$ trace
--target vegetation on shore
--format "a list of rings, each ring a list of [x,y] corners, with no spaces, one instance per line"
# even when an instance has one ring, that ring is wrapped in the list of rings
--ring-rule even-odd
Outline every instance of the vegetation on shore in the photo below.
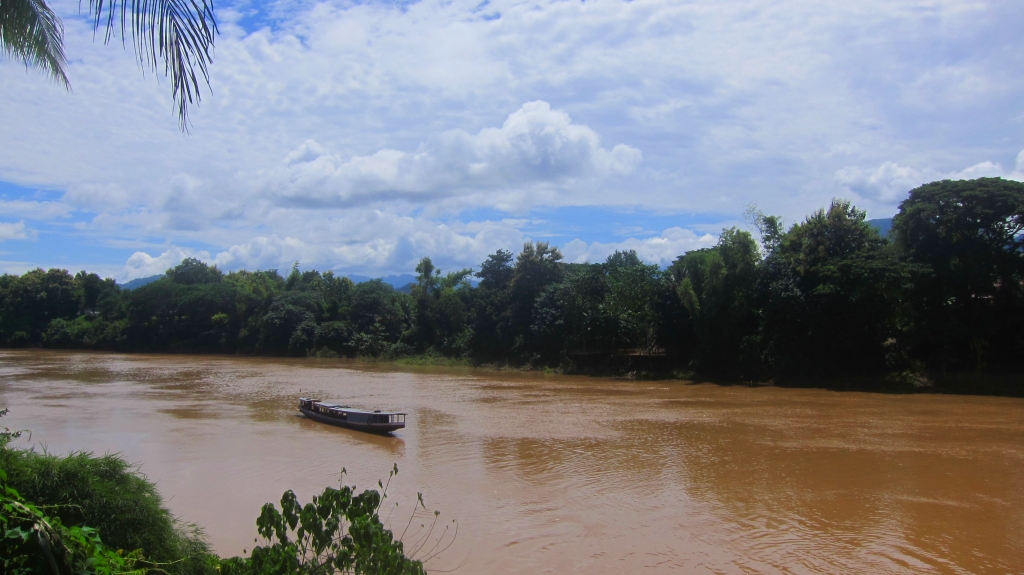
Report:
[[[1024,184],[992,177],[975,180],[934,182],[917,188],[901,204],[888,237],[881,237],[852,203],[838,199],[787,229],[780,218],[751,211],[760,238],[734,227],[723,231],[716,246],[682,254],[666,269],[643,263],[635,252],[615,252],[603,263],[565,264],[558,249],[544,243],[527,243],[518,255],[499,249],[474,270],[440,272],[426,256],[417,267],[418,279],[405,294],[378,280],[356,284],[330,272],[292,270],[284,277],[275,270],[225,272],[192,258],[169,270],[162,279],[131,291],[93,274],[38,270],[0,277],[0,345],[133,351],[200,352],[327,357],[374,357],[414,364],[503,365],[597,374],[688,372],[722,379],[857,382],[856,387],[889,388],[927,380],[953,391],[1024,394],[1024,203]]]
[[[179,521],[165,507],[155,486],[119,456],[77,453],[61,456],[10,447],[10,442],[22,434],[0,427],[0,572],[12,575],[101,575],[158,573],[172,575],[328,575],[334,573],[377,575],[423,575],[423,562],[409,558],[403,542],[396,539],[377,515],[386,495],[386,485],[356,493],[355,486],[329,487],[303,506],[291,490],[282,495],[280,512],[272,503],[264,505],[256,525],[264,544],[256,546],[248,557],[220,558],[211,552],[199,527]],[[430,538],[429,533],[408,555],[416,554]],[[444,543],[444,533],[435,543]],[[436,555],[438,545],[430,549]]]

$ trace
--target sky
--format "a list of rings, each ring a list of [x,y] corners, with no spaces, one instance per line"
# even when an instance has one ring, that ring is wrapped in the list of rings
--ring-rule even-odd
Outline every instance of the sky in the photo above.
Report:
[[[187,257],[198,257],[225,270],[302,268],[372,276],[407,273],[426,255],[444,270],[475,267],[498,248],[518,252],[525,241],[549,241],[571,262],[602,261],[615,250],[635,249],[644,261],[665,265],[688,250],[712,246],[723,227],[749,227],[743,213],[751,205],[792,225],[837,197],[851,200],[872,218],[891,217],[911,189],[928,181],[993,176],[1024,180],[1024,3],[1014,1],[904,0],[630,0],[223,1],[214,5],[220,33],[203,102],[191,109],[191,134],[179,132],[168,79],[140,70],[130,49],[96,40],[76,0],[57,0],[51,5],[64,21],[71,93],[20,61],[0,59],[0,273],[20,273],[36,267],[91,271],[123,281],[160,273]]]

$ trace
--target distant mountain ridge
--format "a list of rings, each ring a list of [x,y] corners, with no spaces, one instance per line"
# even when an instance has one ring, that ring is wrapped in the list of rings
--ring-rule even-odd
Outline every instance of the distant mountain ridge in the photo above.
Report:
[[[392,275],[381,277],[373,277],[349,274],[344,275],[355,283],[361,283],[375,279],[379,279],[397,289],[403,292],[402,288],[416,282],[416,276],[409,274]]]
[[[880,219],[875,219],[867,220],[867,223],[878,230],[879,234],[883,237],[888,237],[892,224],[892,218],[882,218]]]
[[[165,276],[162,274],[141,278],[137,278],[120,285],[121,289],[130,290],[136,289],[143,286],[158,280]]]
[[[416,276],[409,274],[392,275],[376,278],[359,275],[346,274],[345,277],[347,277],[355,283],[361,283],[376,279],[380,279],[384,282],[399,290],[408,292],[409,290],[405,288],[416,281]],[[142,278],[137,278],[120,285],[121,288],[127,290],[133,290],[163,278],[163,274],[154,275]]]

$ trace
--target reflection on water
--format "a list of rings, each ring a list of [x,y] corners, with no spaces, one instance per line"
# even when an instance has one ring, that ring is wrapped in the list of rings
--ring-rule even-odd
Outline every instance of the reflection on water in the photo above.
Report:
[[[400,472],[391,484],[392,520],[404,528],[419,491],[446,523],[457,518],[460,533],[454,545],[427,567],[464,573],[620,573],[633,571],[703,573],[1017,573],[1024,564],[1024,400],[1000,398],[886,395],[764,388],[756,389],[434,369],[394,372],[384,366],[338,361],[0,351],[0,404],[12,407],[8,425],[33,430],[32,441],[56,453],[72,450],[120,452],[157,483],[175,514],[204,526],[220,554],[236,554],[252,546],[259,507],[291,487],[304,499],[337,481],[344,466],[348,483],[372,487],[397,462]],[[296,397],[308,394],[357,406],[409,412],[408,426],[392,436],[379,436],[323,425],[297,416]]]

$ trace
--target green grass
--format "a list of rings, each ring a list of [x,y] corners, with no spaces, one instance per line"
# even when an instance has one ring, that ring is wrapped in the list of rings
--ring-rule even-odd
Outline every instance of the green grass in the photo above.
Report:
[[[196,575],[213,573],[212,555],[200,529],[194,525],[179,522],[166,508],[154,484],[150,482],[134,467],[117,455],[96,456],[90,453],[74,453],[64,456],[5,447],[0,450],[0,466],[8,473],[8,483],[24,497],[69,526],[87,526],[96,528],[106,547],[128,551],[142,549],[146,559],[171,575]]]

